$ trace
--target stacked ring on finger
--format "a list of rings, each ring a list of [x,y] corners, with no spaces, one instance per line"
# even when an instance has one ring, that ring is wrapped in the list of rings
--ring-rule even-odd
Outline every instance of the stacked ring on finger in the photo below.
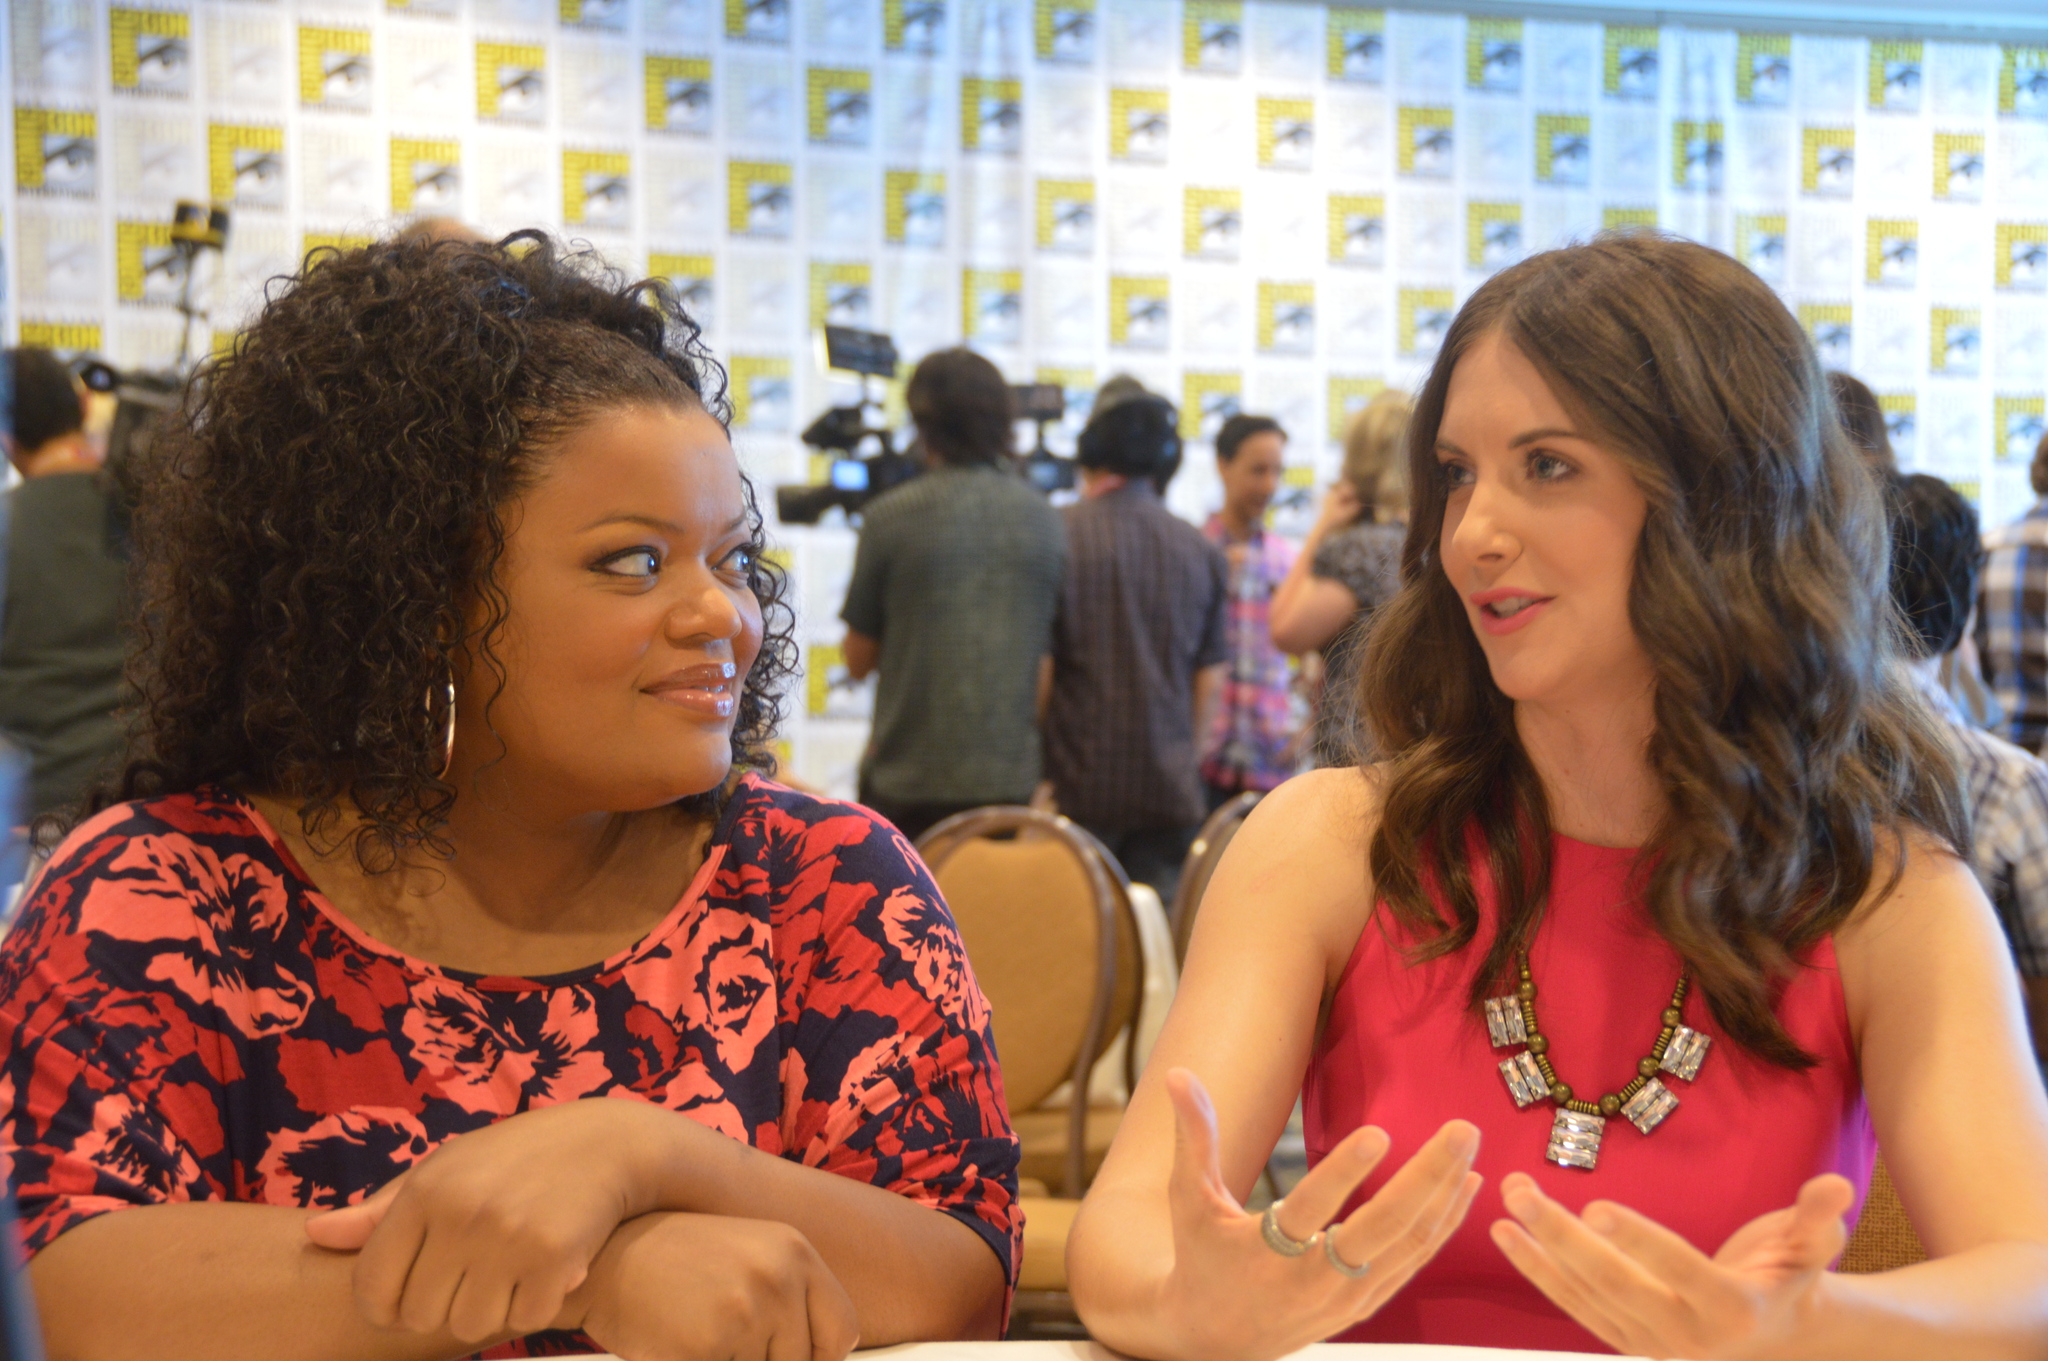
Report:
[[[1342,1275],[1353,1280],[1362,1279],[1370,1273],[1373,1264],[1370,1260],[1354,1266],[1343,1260],[1336,1247],[1333,1234],[1324,1233],[1322,1237],[1322,1244],[1325,1256],[1331,1266]]]
[[[1295,1258],[1304,1255],[1321,1235],[1313,1233],[1306,1239],[1296,1239],[1287,1234],[1279,1225],[1277,1216],[1285,1200],[1275,1200],[1264,1212],[1261,1218],[1261,1234],[1264,1242],[1276,1254],[1289,1258]]]

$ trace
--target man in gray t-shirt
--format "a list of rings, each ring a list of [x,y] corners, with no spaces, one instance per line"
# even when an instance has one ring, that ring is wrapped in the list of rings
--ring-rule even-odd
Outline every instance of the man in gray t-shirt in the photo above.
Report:
[[[905,396],[932,467],[868,503],[842,618],[848,627],[844,654],[854,679],[879,672],[872,736],[860,769],[860,799],[912,838],[950,813],[988,804],[1027,802],[1041,774],[1037,710],[1066,555],[1058,513],[1007,464],[1014,428],[1009,387],[989,361],[963,348],[928,355],[911,377]]]
[[[67,367],[48,351],[26,348],[5,353],[13,402],[0,440],[23,482],[7,493],[0,515],[0,541],[4,541],[4,605],[0,605],[0,733],[22,749],[30,759],[26,807],[10,810],[17,818],[67,811],[97,779],[113,773],[124,748],[125,725],[117,712],[127,698],[123,675],[130,623],[123,519],[83,429],[81,393]]]

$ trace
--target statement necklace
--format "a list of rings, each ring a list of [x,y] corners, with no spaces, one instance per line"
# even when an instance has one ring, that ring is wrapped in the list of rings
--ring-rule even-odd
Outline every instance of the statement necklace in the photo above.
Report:
[[[1550,1058],[1550,1040],[1540,1031],[1535,1004],[1537,989],[1531,977],[1527,952],[1516,956],[1520,982],[1514,994],[1484,1001],[1486,1023],[1493,1048],[1526,1046],[1498,1066],[1518,1109],[1546,1099],[1557,1107],[1545,1157],[1561,1166],[1594,1170],[1607,1118],[1622,1114],[1644,1135],[1650,1134],[1679,1106],[1679,1098],[1656,1076],[1660,1071],[1687,1082],[1695,1080],[1712,1039],[1681,1024],[1682,1007],[1690,985],[1682,974],[1661,1017],[1662,1027],[1648,1055],[1638,1062],[1637,1075],[1619,1090],[1590,1101],[1575,1099],[1572,1088],[1558,1077]]]

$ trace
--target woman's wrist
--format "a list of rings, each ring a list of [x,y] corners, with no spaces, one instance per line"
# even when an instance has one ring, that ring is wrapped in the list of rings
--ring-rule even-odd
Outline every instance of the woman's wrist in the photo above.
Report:
[[[548,1326],[554,1331],[586,1332],[592,1316],[610,1306],[612,1289],[620,1275],[621,1267],[639,1240],[656,1227],[664,1215],[656,1213],[638,1216],[621,1223],[590,1264],[583,1281],[566,1296],[562,1308]]]
[[[721,1185],[730,1180],[747,1151],[745,1145],[665,1107],[635,1101],[634,1130],[624,1142],[628,1217],[660,1211],[681,1212],[717,1212],[712,1200]]]

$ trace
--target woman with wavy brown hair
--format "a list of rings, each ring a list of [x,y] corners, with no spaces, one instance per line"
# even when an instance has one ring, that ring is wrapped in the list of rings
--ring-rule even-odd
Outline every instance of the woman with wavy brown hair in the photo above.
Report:
[[[524,233],[496,245],[410,239],[321,254],[282,284],[156,445],[136,527],[146,633],[132,673],[142,704],[125,774],[53,854],[0,953],[0,1129],[52,1356],[395,1360],[602,1350],[635,1361],[835,1361],[854,1344],[996,1334],[1014,1274],[1016,1159],[982,1000],[938,891],[907,844],[871,813],[776,785],[768,747],[793,651],[782,577],[761,554],[762,521],[726,434],[723,377],[673,296]]]
[[[2035,1357],[2048,1348],[2048,1106],[2028,1051],[2017,982],[1996,921],[1970,873],[1956,771],[1897,668],[1883,514],[1874,486],[1835,424],[1809,342],[1766,285],[1706,247],[1652,234],[1617,236],[1535,257],[1493,277],[1462,308],[1416,406],[1408,452],[1415,498],[1398,596],[1376,616],[1360,699],[1381,763],[1302,776],[1268,797],[1233,842],[1206,895],[1173,1013],[1068,1247],[1076,1301],[1096,1338],[1141,1357],[1270,1358],[1324,1337],[1741,1358]],[[1871,1172],[1873,1129],[1931,1261],[1871,1277],[1829,1273]],[[1262,1216],[1240,1208],[1301,1091],[1312,1170]]]

